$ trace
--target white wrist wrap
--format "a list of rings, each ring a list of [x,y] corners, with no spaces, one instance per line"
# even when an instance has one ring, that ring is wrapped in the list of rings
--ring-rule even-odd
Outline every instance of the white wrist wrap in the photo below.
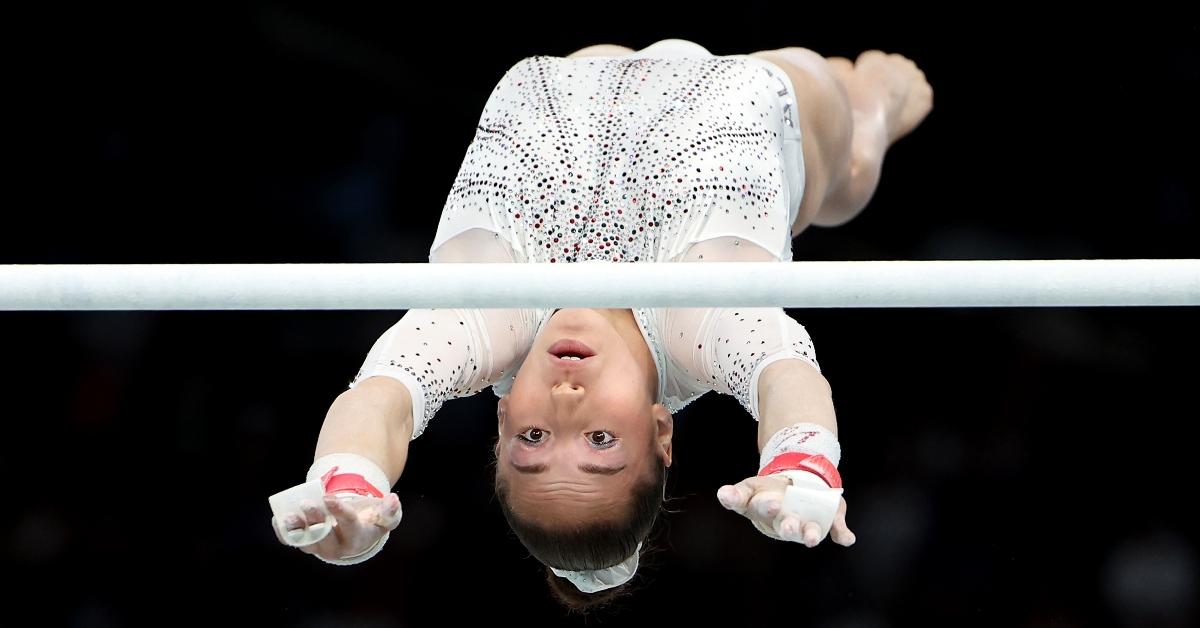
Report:
[[[836,435],[825,427],[814,423],[797,423],[781,429],[772,436],[763,448],[760,457],[760,471],[776,457],[782,454],[793,452],[825,456],[836,468],[840,462],[841,448]]]

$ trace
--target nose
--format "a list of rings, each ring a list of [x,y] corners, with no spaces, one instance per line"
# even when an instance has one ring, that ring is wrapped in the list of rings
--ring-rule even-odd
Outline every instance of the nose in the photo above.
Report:
[[[560,381],[553,386],[551,390],[551,396],[552,400],[556,405],[572,407],[576,405],[583,399],[584,389],[580,384],[566,381]]]
[[[551,403],[556,413],[560,413],[560,416],[573,415],[581,407],[584,394],[584,390],[582,386],[576,383],[562,381],[555,384],[551,390]]]
[[[557,397],[577,397],[583,394],[584,390],[580,384],[563,381],[554,385],[552,389],[552,394]]]

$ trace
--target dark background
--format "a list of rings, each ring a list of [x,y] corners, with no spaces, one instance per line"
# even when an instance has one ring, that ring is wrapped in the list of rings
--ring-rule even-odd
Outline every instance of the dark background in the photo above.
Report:
[[[424,262],[444,200],[491,87],[519,59],[608,41],[640,48],[667,36],[691,39],[722,55],[796,44],[851,58],[869,47],[903,53],[924,69],[936,93],[933,115],[890,153],[877,197],[861,216],[840,229],[811,229],[795,241],[796,260],[1198,257],[1197,151],[1200,134],[1200,30],[1193,15],[1156,13],[1141,5],[1065,17],[1010,7],[879,12],[855,4],[836,14],[797,4],[470,6],[454,3],[384,8],[304,8],[253,2],[234,7],[54,11],[11,20],[6,83],[8,164],[0,236],[0,263],[165,263]],[[715,501],[715,489],[755,471],[754,424],[731,398],[710,395],[679,413],[669,515],[639,577],[642,590],[588,624],[728,621],[737,625],[888,626],[1187,626],[1197,622],[1196,400],[1198,335],[1196,308],[791,310],[812,334],[837,403],[854,548],[772,543]],[[540,567],[511,536],[491,495],[489,467],[495,400],[490,392],[448,404],[414,448],[398,489],[406,516],[382,555],[357,568],[332,567],[276,543],[269,527],[268,495],[302,481],[324,413],[399,311],[0,313],[5,429],[0,454],[8,489],[0,507],[0,550],[9,623],[89,626],[253,622],[269,625],[428,625],[451,620],[576,624],[550,601]]]

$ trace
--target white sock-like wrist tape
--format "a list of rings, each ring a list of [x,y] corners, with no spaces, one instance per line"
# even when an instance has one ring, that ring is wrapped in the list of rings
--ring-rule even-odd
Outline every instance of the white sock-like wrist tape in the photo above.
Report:
[[[837,436],[827,428],[814,423],[797,423],[781,429],[772,436],[762,449],[759,466],[760,470],[781,454],[794,452],[824,456],[836,467],[840,464],[841,451]]]

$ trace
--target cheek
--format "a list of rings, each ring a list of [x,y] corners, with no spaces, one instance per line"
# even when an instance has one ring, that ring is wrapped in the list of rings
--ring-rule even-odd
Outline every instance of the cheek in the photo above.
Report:
[[[530,353],[522,363],[517,367],[514,379],[513,391],[519,386],[524,379],[528,379],[530,376],[535,375],[539,367],[538,361],[529,359],[535,352],[531,348]]]
[[[643,389],[646,383],[647,374],[640,364],[629,353],[624,353],[616,356],[605,365],[604,375],[606,382],[625,390]]]
[[[595,401],[606,410],[609,415],[614,417],[639,417],[647,412],[648,407],[653,404],[644,382],[637,377],[634,369],[614,370],[610,373],[606,373],[603,386],[596,391],[597,395]]]
[[[539,396],[536,377],[530,377],[524,381],[518,376],[506,397],[506,408],[504,428],[506,432],[515,429],[515,425],[522,423],[524,418],[538,415],[542,410],[539,400],[543,398],[545,394],[544,389]]]

